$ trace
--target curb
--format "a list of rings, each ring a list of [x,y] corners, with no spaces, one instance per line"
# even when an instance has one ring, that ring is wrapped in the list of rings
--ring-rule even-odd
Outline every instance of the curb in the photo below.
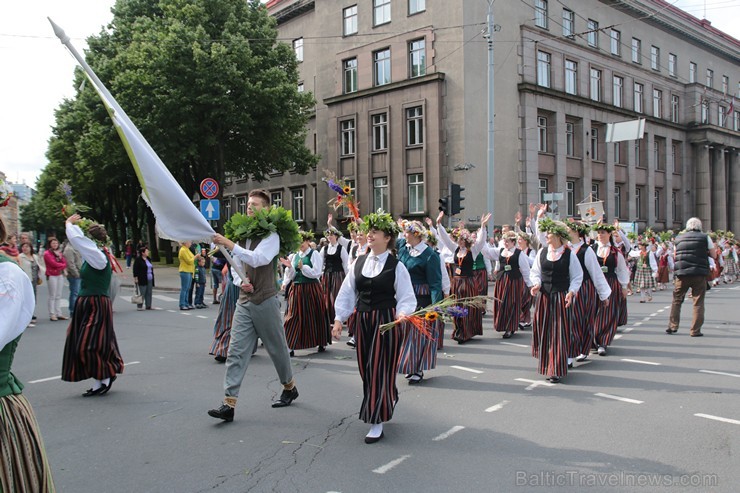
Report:
[[[174,292],[179,293],[180,289],[181,288],[160,287],[156,287],[156,285],[153,289],[153,291]],[[133,289],[135,284],[131,283],[123,283],[122,282],[121,287],[125,288],[129,288]]]

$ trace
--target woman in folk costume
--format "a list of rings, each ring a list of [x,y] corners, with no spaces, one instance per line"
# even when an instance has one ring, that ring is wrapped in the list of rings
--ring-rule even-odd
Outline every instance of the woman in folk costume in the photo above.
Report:
[[[594,323],[597,312],[600,306],[608,306],[612,291],[607,281],[594,250],[585,243],[590,230],[589,226],[583,223],[569,220],[565,223],[569,229],[571,251],[578,259],[583,272],[583,281],[571,308],[573,312],[573,323],[571,327],[568,357],[568,367],[572,367],[574,358],[589,354],[590,350],[594,343]]]
[[[106,394],[119,374],[124,371],[124,363],[120,354],[113,325],[112,304],[108,294],[112,272],[112,260],[106,246],[109,240],[105,228],[101,225],[82,220],[83,226],[87,229],[88,238],[77,223],[81,222],[81,217],[75,213],[66,220],[66,234],[69,242],[82,256],[83,264],[80,270],[81,288],[68,330],[64,351],[62,369],[62,380],[72,382],[93,378],[93,386],[82,395],[86,397]]]
[[[347,320],[355,335],[358,367],[363,383],[363,399],[358,417],[371,426],[364,443],[372,444],[383,438],[383,423],[391,419],[398,397],[396,378],[404,337],[403,330],[398,326],[381,334],[379,328],[383,324],[392,322],[414,312],[417,302],[409,274],[405,266],[389,253],[389,249],[394,243],[399,230],[390,214],[379,212],[366,215],[361,225],[366,233],[370,250],[367,254],[359,257],[345,279],[336,300],[333,337],[339,341],[343,321]]]
[[[328,316],[328,321],[334,321],[334,303],[349,266],[349,254],[347,249],[337,241],[344,236],[341,231],[331,226],[323,233],[329,244],[321,250],[322,259],[324,266],[324,272],[321,278],[321,284],[324,295],[326,309]],[[327,324],[327,338],[331,337],[330,332],[330,328]]]
[[[523,291],[522,300],[522,307],[519,325],[519,329],[526,329],[531,327],[531,309],[533,299],[530,292],[530,286],[526,285]],[[531,247],[531,236],[525,232],[517,232],[517,245],[524,255],[528,262],[530,270],[534,262],[537,253],[536,250]],[[525,279],[526,280],[530,279],[529,278],[528,274]]]
[[[654,253],[649,250],[649,246],[647,241],[644,240],[639,242],[639,250],[629,254],[636,259],[636,266],[634,283],[640,291],[641,295],[640,303],[644,303],[647,301],[652,301],[652,292],[656,286],[655,278],[657,277],[658,268]]]
[[[734,240],[727,240],[722,250],[722,254],[725,266],[723,271],[724,281],[726,283],[732,283],[737,275],[738,271],[737,269],[738,265],[737,252],[736,252],[733,244]]]
[[[529,279],[530,266],[526,255],[516,247],[517,234],[511,231],[503,234],[503,240],[504,248],[489,248],[490,259],[499,263],[495,274],[496,278],[493,295],[493,326],[496,332],[503,332],[503,338],[510,338],[516,331],[519,326],[522,312],[524,291],[531,285]]]
[[[611,290],[608,304],[604,304],[599,307],[596,314],[594,326],[594,343],[600,356],[606,356],[606,349],[613,339],[621,318],[627,319],[626,306],[627,287],[630,281],[630,272],[622,251],[614,245],[612,233],[616,227],[608,224],[597,224],[594,228],[597,232],[597,239],[593,246],[600,267]],[[589,350],[577,356],[576,361],[582,361],[588,358]]]
[[[404,236],[396,241],[397,258],[408,270],[416,299],[416,311],[425,307],[443,300],[441,264],[438,254],[426,244],[427,232],[419,221],[399,221]],[[440,325],[439,321],[425,322],[433,340],[409,326],[399,362],[399,372],[405,374],[409,384],[417,384],[421,382],[424,376],[424,371],[434,369],[436,365],[438,342],[438,336]]]
[[[426,230],[426,244],[430,247],[438,254],[441,274],[441,282],[443,297],[447,297],[450,295],[451,283],[447,268],[445,261],[442,257],[438,248],[438,239],[436,235],[432,220],[426,217],[426,221],[430,228]],[[437,321],[438,334],[437,343],[437,350],[442,349],[443,347],[445,322],[441,317]]]
[[[217,362],[222,363],[226,362],[230,340],[232,321],[239,295],[241,281],[236,274],[232,272],[230,265],[226,264],[223,268],[222,272],[224,281],[224,286],[222,290],[222,297],[220,301],[219,312],[214,325],[214,338],[209,352]]]
[[[659,290],[664,290],[669,281],[669,276],[672,269],[672,252],[669,245],[665,242],[656,253],[658,265],[658,269],[656,283]]]
[[[485,245],[486,227],[491,215],[486,213],[481,220],[481,227],[475,241],[469,231],[463,228],[458,228],[454,234],[458,243],[453,242],[445,229],[440,223],[445,213],[441,212],[437,217],[438,235],[441,243],[454,253],[453,274],[451,284],[451,293],[459,299],[471,298],[479,295],[479,286],[476,282],[473,269],[474,259],[482,252]],[[465,317],[454,318],[454,329],[452,337],[461,345],[476,335],[482,335],[482,320],[485,312],[485,308],[470,307]]]
[[[281,261],[286,268],[284,275],[284,282],[288,281],[292,282],[287,301],[284,324],[287,344],[292,357],[295,349],[306,349],[318,346],[318,351],[323,352],[328,342],[328,333],[326,328],[329,324],[324,293],[320,282],[323,266],[322,256],[309,246],[314,237],[313,231],[300,231],[302,241],[298,252]]]
[[[473,265],[473,274],[478,290],[478,295],[484,296],[488,296],[488,282],[489,272],[493,271],[490,261],[481,252],[475,257]],[[473,243],[476,243],[478,233],[474,232],[472,234],[472,239]],[[481,317],[485,316],[485,311],[482,311]],[[486,238],[484,238],[484,245],[487,244]],[[463,228],[462,224],[458,227]]]
[[[567,374],[568,362],[569,329],[572,323],[572,312],[570,308],[581,285],[583,274],[579,261],[566,245],[570,237],[567,227],[561,222],[543,218],[538,225],[538,230],[546,234],[546,246],[540,249],[530,272],[531,294],[536,297],[533,324],[532,355],[538,359],[538,372],[547,376],[552,383],[558,382]]]
[[[25,329],[31,322],[35,306],[34,292],[29,278],[13,259],[0,251],[0,335],[0,492],[32,492],[47,493],[55,491],[50,468],[36,418],[31,405],[22,393],[23,385],[12,372],[11,368],[18,343]],[[4,223],[0,217],[0,244],[4,241],[6,234]],[[0,180],[0,192],[3,192],[2,184]]]

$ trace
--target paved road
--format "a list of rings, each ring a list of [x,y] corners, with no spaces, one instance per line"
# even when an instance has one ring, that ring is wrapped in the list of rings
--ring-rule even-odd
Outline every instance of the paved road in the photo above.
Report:
[[[39,325],[27,331],[20,344],[13,371],[26,383],[25,393],[35,407],[60,492],[218,492],[519,491],[680,491],[736,492],[740,479],[737,457],[740,446],[740,326],[740,285],[712,290],[708,297],[705,338],[690,338],[685,327],[675,336],[665,334],[670,293],[660,291],[649,305],[630,298],[630,321],[605,357],[592,356],[555,386],[536,374],[536,362],[530,355],[528,330],[506,340],[493,333],[487,316],[485,336],[462,346],[448,342],[435,370],[428,373],[423,385],[411,387],[399,377],[400,400],[393,420],[385,427],[386,438],[374,446],[362,443],[368,427],[357,419],[362,389],[353,352],[343,341],[322,353],[298,350],[293,362],[300,396],[290,408],[272,409],[269,404],[281,389],[267,354],[260,348],[245,379],[234,423],[220,423],[205,414],[222,400],[223,367],[207,355],[216,309],[177,312],[176,293],[157,293],[155,303],[160,310],[137,313],[125,290],[116,302],[115,325],[127,369],[106,397],[83,399],[80,395],[90,384],[59,381],[65,325],[45,319],[45,290],[40,290]],[[687,322],[691,311],[686,305],[683,313]]]

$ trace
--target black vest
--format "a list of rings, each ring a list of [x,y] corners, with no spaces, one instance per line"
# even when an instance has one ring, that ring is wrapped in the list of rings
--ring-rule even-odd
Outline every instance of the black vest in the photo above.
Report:
[[[519,257],[522,252],[517,248],[514,253],[509,257],[499,256],[499,267],[496,273],[501,273],[501,275],[506,275],[513,279],[520,279],[523,277],[519,266]],[[504,250],[503,248],[500,250],[501,254]],[[505,268],[509,266],[509,271]]]
[[[540,255],[541,277],[542,282],[541,286],[543,291],[548,294],[562,292],[566,292],[570,284],[569,270],[571,250],[566,247],[559,260],[552,262],[547,259],[547,248],[543,248]]]
[[[325,272],[344,272],[343,265],[341,256],[342,248],[345,248],[339,244],[336,246],[336,250],[334,254],[328,254],[328,246],[326,247],[324,260],[325,262]]]
[[[609,253],[606,259],[604,259],[598,255],[599,244],[595,242],[592,246],[593,250],[597,257],[598,262],[600,267],[606,278],[611,278],[616,277],[616,272],[617,264],[618,260],[617,255],[622,255],[621,251],[615,247],[609,245]],[[608,268],[605,272],[603,268],[605,266]],[[585,268],[584,273],[585,275]]]
[[[675,256],[675,265],[674,274],[677,276],[705,276],[709,275],[708,246],[707,234],[696,231],[688,231],[680,234],[676,239],[675,244],[676,251]]]
[[[469,277],[473,277],[473,270],[474,260],[472,255],[472,251],[468,250],[461,263],[458,256],[459,246],[454,252],[452,268],[455,276]],[[460,273],[458,273],[458,269],[460,269]]]
[[[395,269],[399,261],[389,253],[388,257],[382,270],[379,275],[373,278],[369,278],[362,275],[363,266],[369,257],[369,254],[358,257],[355,266],[355,276],[357,295],[357,310],[361,312],[367,312],[375,310],[382,310],[395,308],[396,304],[395,279]]]
[[[583,282],[591,279],[590,274],[586,267],[585,263],[585,259],[586,251],[588,250],[588,246],[584,243],[579,249],[576,255],[581,265],[583,273]]]

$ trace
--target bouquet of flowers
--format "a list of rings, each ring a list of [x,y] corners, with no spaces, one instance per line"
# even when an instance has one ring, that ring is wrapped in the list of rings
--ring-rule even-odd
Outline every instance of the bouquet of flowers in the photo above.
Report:
[[[236,242],[246,239],[257,239],[264,238],[275,231],[280,238],[280,250],[279,254],[282,258],[298,250],[302,242],[297,223],[293,220],[291,212],[281,207],[272,206],[259,209],[255,211],[253,216],[238,213],[233,215],[224,226],[224,236]]]
[[[656,234],[652,229],[653,228],[647,227],[643,234],[643,236],[644,240],[649,243],[655,243],[657,235]]]
[[[333,191],[338,195],[327,203],[333,206],[334,210],[336,210],[343,206],[347,207],[353,217],[354,222],[355,221],[359,220],[360,216],[358,204],[355,199],[350,186],[344,180],[338,179],[334,173],[328,170],[325,170],[326,177],[322,179],[329,187]]]
[[[58,190],[62,195],[65,201],[62,204],[61,213],[65,219],[74,214],[81,214],[90,211],[90,207],[76,203],[73,198],[71,185],[65,180],[60,182],[58,186]]]
[[[9,203],[10,199],[13,195],[13,191],[10,187],[4,180],[0,179],[0,207],[5,207]]]
[[[428,325],[439,320],[450,321],[455,318],[459,318],[467,316],[469,308],[481,308],[485,307],[487,298],[484,296],[480,296],[458,299],[453,296],[444,299],[437,303],[430,305],[405,316],[400,319],[380,326],[379,329],[381,334],[386,332],[402,322],[407,322],[422,334],[430,340],[435,340],[428,327]]]

